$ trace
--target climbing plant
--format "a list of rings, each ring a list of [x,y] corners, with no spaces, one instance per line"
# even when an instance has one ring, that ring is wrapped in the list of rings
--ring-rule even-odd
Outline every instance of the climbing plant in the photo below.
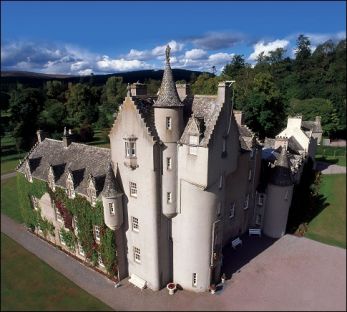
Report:
[[[67,231],[63,229],[61,231],[61,235],[62,239],[66,245],[70,250],[74,251],[76,246],[76,241],[77,239],[75,235],[72,231]]]

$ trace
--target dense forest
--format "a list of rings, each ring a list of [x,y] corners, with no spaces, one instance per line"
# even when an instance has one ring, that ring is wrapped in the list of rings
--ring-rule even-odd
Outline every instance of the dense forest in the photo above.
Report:
[[[273,137],[285,126],[287,115],[301,114],[305,120],[314,120],[315,116],[321,116],[324,135],[334,138],[345,138],[346,132],[346,40],[335,43],[330,40],[318,46],[312,54],[309,39],[301,34],[297,40],[297,46],[294,58],[285,57],[287,51],[280,49],[270,52],[269,55],[260,54],[255,65],[248,64],[243,55],[234,55],[230,63],[226,65],[220,75],[179,70],[174,70],[175,80],[191,83],[193,94],[216,94],[218,82],[224,80],[234,80],[235,108],[243,110],[246,124],[258,134],[260,138]],[[17,148],[26,150],[31,147],[35,139],[36,129],[42,129],[53,138],[61,139],[64,126],[72,129],[78,139],[83,142],[91,140],[96,129],[103,129],[106,135],[113,122],[114,116],[126,93],[126,83],[139,81],[148,84],[148,94],[155,95],[159,88],[162,71],[152,71],[157,76],[129,74],[123,78],[121,74],[69,78],[63,77],[56,78],[23,76],[20,80],[14,75],[1,75],[1,137],[6,133],[11,133],[16,141]],[[176,76],[175,71],[182,74]]]

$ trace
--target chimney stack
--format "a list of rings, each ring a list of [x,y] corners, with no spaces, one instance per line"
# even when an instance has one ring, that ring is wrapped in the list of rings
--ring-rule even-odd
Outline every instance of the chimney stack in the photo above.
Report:
[[[235,118],[236,121],[238,125],[242,126],[244,123],[244,116],[242,111],[238,110],[233,110],[233,111]]]
[[[276,149],[280,147],[281,146],[285,148],[286,150],[288,147],[288,138],[286,137],[276,136],[275,139],[275,144],[274,148]]]
[[[70,128],[67,134],[66,127],[64,127],[63,140],[63,144],[64,148],[67,148],[72,142],[72,136],[73,136]]]
[[[139,82],[138,82],[131,84],[131,95],[134,96],[146,96],[147,94],[147,85]]]
[[[38,129],[36,133],[37,135],[38,143],[40,143],[45,139],[45,135],[44,131],[39,129],[39,131]]]

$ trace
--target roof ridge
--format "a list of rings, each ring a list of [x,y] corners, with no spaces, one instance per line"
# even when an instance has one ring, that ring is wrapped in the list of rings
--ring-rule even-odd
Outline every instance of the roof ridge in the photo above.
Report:
[[[83,143],[77,142],[71,142],[71,145],[78,145],[87,146],[93,148],[104,150],[108,150],[109,152],[110,148],[104,147],[100,147],[96,146]]]

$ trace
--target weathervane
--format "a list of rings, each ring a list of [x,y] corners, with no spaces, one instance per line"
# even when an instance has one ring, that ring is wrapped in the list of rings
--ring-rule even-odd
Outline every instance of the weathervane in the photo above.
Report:
[[[169,45],[167,45],[165,53],[166,53],[166,62],[169,63],[170,59],[170,51],[171,49]]]

